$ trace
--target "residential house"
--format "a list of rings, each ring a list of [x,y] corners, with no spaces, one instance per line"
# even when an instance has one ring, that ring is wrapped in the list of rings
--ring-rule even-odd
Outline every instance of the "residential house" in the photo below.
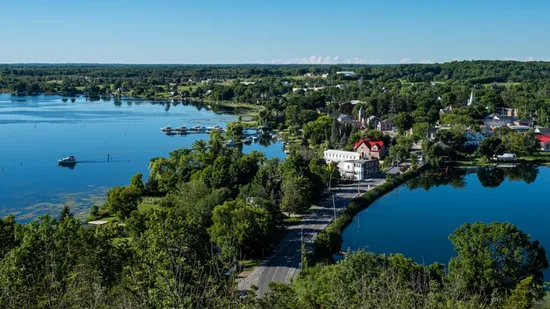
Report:
[[[320,76],[323,78],[328,78],[329,77],[329,73],[325,73]]]
[[[546,152],[550,152],[550,135],[536,135],[536,139],[539,141],[541,148],[542,151]]]
[[[467,130],[464,135],[466,141],[464,144],[464,146],[476,147],[480,145],[480,144],[485,138],[485,136],[480,132],[475,131],[471,130]]]
[[[452,105],[450,105],[442,109],[440,109],[440,115],[449,114],[452,112]]]
[[[355,122],[354,121],[353,117],[350,116],[345,114],[340,114],[337,119],[339,123],[347,124],[351,124]]]
[[[428,140],[433,141],[435,138],[435,136],[439,130],[439,128],[437,127],[431,127],[433,128],[429,128],[428,133]]]
[[[528,127],[532,128],[534,125],[534,121],[529,119],[516,119],[518,120],[514,120],[513,123],[516,126],[521,126]]]
[[[393,131],[393,123],[391,119],[389,118],[384,120],[383,120],[378,123],[377,128],[378,130],[383,131]]]
[[[362,139],[356,143],[355,143],[354,147],[354,151],[360,154],[361,159],[381,159],[385,156],[386,152],[386,148],[383,141],[377,140]]]
[[[489,127],[485,127],[485,125],[482,129],[481,133],[486,137],[490,137],[490,136],[494,135],[494,130]]]
[[[509,116],[503,115],[498,115],[493,113],[485,117],[483,121],[485,126],[492,128],[496,128],[504,126],[507,126],[513,123],[516,119],[517,118]]]
[[[519,113],[519,109],[500,107],[502,108],[497,108],[497,113],[500,115],[504,115],[512,117],[518,117]]]
[[[377,128],[380,121],[381,120],[377,117],[375,116],[371,116],[367,118],[366,119],[366,125],[368,126],[372,126],[373,128]]]
[[[550,128],[538,127],[534,129],[534,132],[537,134],[545,135],[549,135],[550,137]]]

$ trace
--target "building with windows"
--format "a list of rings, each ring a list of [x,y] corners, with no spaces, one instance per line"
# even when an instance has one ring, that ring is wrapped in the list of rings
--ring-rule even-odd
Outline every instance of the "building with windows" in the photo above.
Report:
[[[361,180],[366,179],[368,176],[379,172],[379,160],[374,159],[372,160],[362,160],[359,153],[355,152],[336,150],[328,149],[324,151],[324,158],[327,164],[333,162],[337,164],[341,176],[346,179]]]
[[[354,151],[360,154],[361,159],[382,159],[386,153],[386,149],[382,140],[376,140],[362,139],[354,144]]]

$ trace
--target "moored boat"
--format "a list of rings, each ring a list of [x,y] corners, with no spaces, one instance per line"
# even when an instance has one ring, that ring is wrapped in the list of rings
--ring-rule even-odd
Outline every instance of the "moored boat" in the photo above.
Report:
[[[57,161],[59,165],[69,165],[76,164],[77,161],[76,160],[74,156],[69,156],[67,157],[58,159]]]
[[[160,130],[163,132],[171,132],[173,130],[171,126],[164,126],[166,127],[162,127]]]

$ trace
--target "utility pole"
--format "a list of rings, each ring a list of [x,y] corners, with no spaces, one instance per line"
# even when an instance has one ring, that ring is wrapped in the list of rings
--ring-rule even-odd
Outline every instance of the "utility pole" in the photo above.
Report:
[[[303,269],[303,252],[304,248],[303,235],[303,228],[301,228],[301,245],[300,247],[301,251],[300,256],[301,254],[300,259],[300,271],[304,270]]]
[[[336,210],[335,203],[334,194],[332,195],[333,209],[333,213],[334,217],[333,220],[337,219],[336,218]]]

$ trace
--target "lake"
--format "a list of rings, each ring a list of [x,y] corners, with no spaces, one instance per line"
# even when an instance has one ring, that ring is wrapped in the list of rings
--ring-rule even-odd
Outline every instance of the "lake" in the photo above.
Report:
[[[128,98],[90,101],[83,97],[70,99],[58,96],[15,96],[0,93],[0,218],[14,212],[20,221],[24,222],[43,214],[58,214],[64,204],[68,204],[77,215],[86,216],[91,205],[104,202],[106,190],[114,186],[127,185],[132,175],[139,172],[148,175],[148,164],[151,158],[168,155],[171,150],[190,147],[196,139],[208,139],[208,135],[167,136],[160,132],[160,128],[167,125],[205,126],[224,125],[238,119],[238,115],[216,112],[200,106],[169,103],[162,104]],[[262,141],[242,148],[245,153],[255,150],[264,152],[268,158],[285,158],[281,142]],[[73,155],[80,161],[73,169],[57,166],[57,158]],[[108,153],[112,162],[106,162]]]
[[[430,264],[436,262],[447,264],[450,258],[456,255],[448,236],[465,222],[509,222],[517,226],[524,232],[531,235],[531,240],[538,239],[545,248],[549,257],[550,249],[550,231],[547,226],[550,216],[550,207],[545,195],[550,179],[550,167],[531,167],[525,166],[514,168],[487,168],[462,170],[456,174],[442,178],[425,176],[411,181],[381,198],[356,216],[353,221],[344,231],[342,250],[364,248],[375,253],[401,253],[420,263]],[[545,276],[546,280],[550,280],[550,272],[546,271]]]

